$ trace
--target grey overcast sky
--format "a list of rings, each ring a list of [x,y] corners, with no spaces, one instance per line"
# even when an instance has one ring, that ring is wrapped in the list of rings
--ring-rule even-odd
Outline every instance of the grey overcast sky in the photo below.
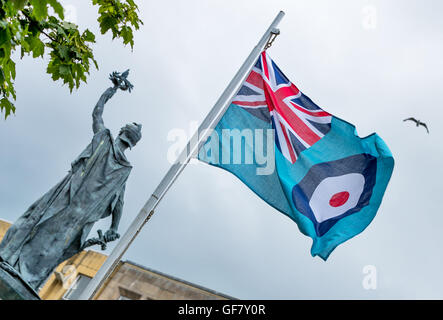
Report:
[[[134,167],[126,188],[124,215],[119,230],[124,232],[168,169],[167,152],[172,143],[167,140],[168,132],[175,128],[187,130],[192,122],[202,120],[280,9],[287,13],[280,25],[281,34],[268,52],[285,74],[306,94],[327,111],[356,125],[360,137],[377,131],[391,149],[396,162],[392,178],[377,216],[363,233],[338,247],[326,262],[310,256],[311,239],[301,234],[295,223],[269,206],[232,175],[222,170],[202,164],[190,165],[169,192],[124,258],[157,270],[241,299],[393,299],[443,299],[443,213],[440,203],[443,149],[441,145],[442,129],[437,120],[442,116],[443,52],[443,2],[435,0],[378,0],[303,1],[299,0],[232,0],[138,1],[144,27],[136,35],[134,51],[108,36],[98,36],[94,48],[100,69],[92,71],[87,85],[70,94],[68,88],[53,82],[45,72],[45,61],[25,58],[17,63],[17,113],[6,121],[0,121],[0,218],[13,222],[38,198],[62,178],[70,168],[70,164],[91,140],[91,112],[100,95],[110,84],[107,75],[114,70],[131,69],[130,79],[135,85],[134,93],[119,92],[106,106],[104,121],[114,134],[127,122],[137,121],[143,124],[143,140],[126,155]],[[97,10],[87,1],[64,0],[79,26],[97,32]],[[368,291],[363,286],[363,268],[370,265],[377,269],[377,289]],[[428,123],[431,134],[401,120],[412,115]],[[96,227],[105,228],[111,223],[109,218]]]

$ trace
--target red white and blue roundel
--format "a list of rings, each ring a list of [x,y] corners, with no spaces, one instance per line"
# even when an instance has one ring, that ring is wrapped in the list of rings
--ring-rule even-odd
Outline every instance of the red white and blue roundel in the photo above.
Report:
[[[301,181],[292,189],[292,196],[294,204],[297,210],[311,220],[314,224],[317,236],[322,236],[327,232],[341,219],[359,211],[369,204],[373,189],[376,181],[377,159],[369,154],[359,154],[339,160],[317,164],[312,167]]]

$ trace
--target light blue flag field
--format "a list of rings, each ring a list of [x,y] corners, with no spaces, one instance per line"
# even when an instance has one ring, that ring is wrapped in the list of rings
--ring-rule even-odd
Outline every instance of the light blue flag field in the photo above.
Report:
[[[338,245],[362,232],[374,218],[379,207],[393,171],[394,160],[389,148],[376,133],[364,138],[359,138],[353,125],[330,114],[319,107],[287,79],[268,54],[264,51],[211,135],[199,151],[199,160],[224,169],[234,174],[262,199],[297,223],[301,232],[313,239],[311,254],[325,260]]]

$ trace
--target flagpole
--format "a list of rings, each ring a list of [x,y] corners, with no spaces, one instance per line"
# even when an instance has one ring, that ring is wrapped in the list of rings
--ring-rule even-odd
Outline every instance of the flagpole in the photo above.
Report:
[[[263,50],[264,50],[273,35],[279,34],[277,27],[284,15],[284,11],[280,11],[258,43],[254,48],[222,94],[192,137],[176,161],[171,167],[132,223],[127,230],[97,273],[80,295],[78,300],[85,300],[92,299],[106,280],[112,273],[126,251],[145,224],[151,217],[154,213],[155,209],[166,193],[186,166],[192,157],[195,155],[214,129],[230,104],[234,96],[238,91],[241,85],[246,79],[250,71]]]

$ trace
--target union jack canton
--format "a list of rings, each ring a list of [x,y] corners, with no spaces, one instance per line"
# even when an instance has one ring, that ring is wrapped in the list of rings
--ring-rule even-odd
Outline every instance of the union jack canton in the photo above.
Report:
[[[300,153],[313,145],[331,130],[332,115],[320,108],[308,97],[301,92],[282,72],[264,50],[232,102],[257,117],[272,124],[275,131],[275,141],[278,149],[288,161],[294,164]]]

